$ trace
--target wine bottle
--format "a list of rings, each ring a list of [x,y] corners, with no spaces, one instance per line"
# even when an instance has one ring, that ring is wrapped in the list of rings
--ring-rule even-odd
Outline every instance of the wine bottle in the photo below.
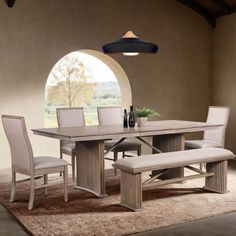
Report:
[[[135,128],[135,117],[133,109],[133,106],[130,106],[129,122],[129,127],[133,128],[134,126]]]
[[[124,109],[124,113],[123,122],[123,126],[124,128],[128,128],[128,120],[127,111],[128,110]]]

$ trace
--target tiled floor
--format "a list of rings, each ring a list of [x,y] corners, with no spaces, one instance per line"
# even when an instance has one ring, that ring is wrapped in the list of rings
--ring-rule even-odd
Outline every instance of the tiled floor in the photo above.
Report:
[[[0,235],[3,236],[24,236],[28,235],[17,221],[13,215],[9,213],[9,211],[4,207],[0,204]]]
[[[145,232],[143,233],[132,234],[132,236],[235,236],[236,234],[236,212],[231,213],[208,218],[201,220],[196,221],[189,223],[181,224],[162,228]]]
[[[132,234],[135,236],[196,236],[236,236],[236,212],[225,214],[200,220],[188,223],[171,226],[153,230],[140,233]],[[13,216],[0,204],[0,236],[21,236],[28,235]],[[0,178],[0,182],[4,182],[9,181],[10,177],[9,170],[1,170]],[[236,173],[236,161],[232,161],[229,166],[229,171]]]

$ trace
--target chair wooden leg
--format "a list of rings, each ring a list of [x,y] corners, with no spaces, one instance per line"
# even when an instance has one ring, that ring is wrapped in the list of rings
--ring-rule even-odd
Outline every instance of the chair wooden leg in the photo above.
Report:
[[[118,152],[114,152],[114,161],[115,163],[118,159]],[[115,167],[114,170],[115,175],[117,175],[117,169]]]
[[[200,168],[201,171],[203,171],[203,163],[199,164]]]
[[[72,167],[72,177],[74,183],[75,181],[75,168],[76,162],[75,164],[76,160],[76,155],[74,154],[73,153],[71,157],[72,161],[71,159]]]
[[[34,176],[31,176],[30,185],[30,197],[29,201],[28,210],[32,210],[34,205],[35,191],[35,181]]]
[[[125,158],[125,152],[122,152],[122,158]]]
[[[206,163],[201,163],[200,166],[200,170],[203,171],[206,169]]]
[[[44,184],[48,184],[48,175],[46,174],[44,174],[43,178],[44,176]],[[45,195],[49,194],[48,193],[48,190],[46,186],[45,188]]]
[[[15,198],[15,194],[16,182],[16,173],[13,169],[12,171],[12,184],[11,191],[10,202],[14,202]]]
[[[141,156],[141,145],[137,150],[137,155],[140,156]]]
[[[60,159],[63,159],[63,154],[61,148],[60,151]],[[62,172],[60,172],[60,176],[62,176]]]
[[[204,188],[211,191],[221,193],[226,193],[227,191],[227,161],[220,161],[218,162],[208,163],[206,164],[206,168],[207,172],[214,172],[214,176],[208,177],[206,177],[205,182],[205,186]]]
[[[65,165],[63,174],[64,186],[64,201],[67,202],[68,200],[68,166],[66,166]]]
[[[135,211],[138,211],[142,209],[142,186],[141,173],[135,174],[133,174],[121,171],[121,204],[119,204]]]

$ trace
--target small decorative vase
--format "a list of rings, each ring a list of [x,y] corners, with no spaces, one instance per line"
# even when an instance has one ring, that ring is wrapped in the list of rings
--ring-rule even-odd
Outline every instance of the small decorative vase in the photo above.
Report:
[[[147,117],[137,117],[137,121],[138,127],[140,127],[145,126],[145,125],[147,121]]]

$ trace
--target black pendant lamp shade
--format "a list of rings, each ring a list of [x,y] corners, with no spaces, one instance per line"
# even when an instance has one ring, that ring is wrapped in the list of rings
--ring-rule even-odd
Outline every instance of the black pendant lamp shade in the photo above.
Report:
[[[12,8],[15,2],[15,0],[4,0],[9,8]]]
[[[103,49],[103,52],[107,54],[112,53],[123,53],[124,55],[133,56],[137,55],[140,53],[156,53],[158,50],[158,46],[155,44],[143,41],[140,39],[135,35],[134,35],[132,31],[128,31],[123,37],[118,40],[114,42],[109,43],[104,45],[102,49]]]

